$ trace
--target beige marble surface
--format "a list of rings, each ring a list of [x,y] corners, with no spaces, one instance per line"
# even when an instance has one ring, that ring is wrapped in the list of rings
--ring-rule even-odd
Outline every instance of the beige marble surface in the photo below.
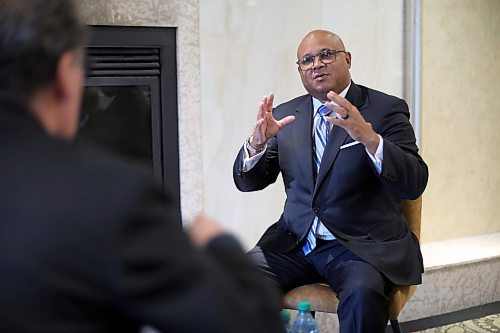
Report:
[[[500,0],[443,0],[443,1],[422,1],[422,142],[423,154],[429,165],[430,178],[423,202],[422,239],[424,243],[428,242],[500,232],[500,130],[500,101],[498,97],[500,92]]]
[[[471,237],[467,237],[426,243],[421,246],[425,268],[427,272],[445,267],[449,267],[482,261],[494,258],[500,258],[500,233],[489,234]]]
[[[423,283],[418,286],[415,293],[403,310],[400,316],[400,321],[406,321],[428,317],[460,310],[476,306],[500,301],[500,233],[427,243],[422,246],[422,252],[424,259],[425,272],[423,276]]]
[[[178,78],[178,100],[181,190],[181,206],[183,217],[189,219],[203,209],[203,190],[201,137],[200,62],[199,37],[199,4],[197,0],[81,0],[80,2],[88,24],[104,25],[148,26],[177,27],[177,56]]]
[[[422,285],[418,286],[416,292],[407,304],[400,315],[400,321],[406,321],[413,320],[447,313],[481,305],[500,301],[500,283],[498,277],[500,274],[500,257],[492,259],[465,264],[441,268],[424,273]]]

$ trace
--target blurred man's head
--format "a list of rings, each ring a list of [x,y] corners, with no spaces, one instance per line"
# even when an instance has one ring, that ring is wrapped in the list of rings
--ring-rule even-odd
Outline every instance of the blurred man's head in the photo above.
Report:
[[[73,0],[0,0],[0,99],[8,99],[20,103],[29,108],[47,132],[52,135],[70,139],[76,134],[83,79],[83,49],[86,39],[86,27],[81,21]]]
[[[343,43],[340,37],[331,32],[323,30],[316,30],[310,32],[304,37],[299,46],[297,51],[298,67],[302,82],[307,91],[314,97],[323,102],[328,101],[326,96],[329,91],[333,91],[339,93],[347,87],[351,80],[350,72],[351,62],[351,54],[346,51]]]

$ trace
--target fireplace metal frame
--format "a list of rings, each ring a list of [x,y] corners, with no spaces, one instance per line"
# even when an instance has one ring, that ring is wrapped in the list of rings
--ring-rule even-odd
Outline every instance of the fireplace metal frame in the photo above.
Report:
[[[152,129],[153,173],[162,183],[167,193],[173,197],[180,209],[180,187],[179,154],[178,113],[177,88],[176,28],[116,26],[90,26],[91,38],[88,47],[109,47],[126,48],[135,47],[160,49],[160,75],[156,78],[148,76],[142,77],[121,75],[117,77],[110,76],[102,77],[87,77],[85,86],[107,86],[140,85],[146,84],[159,89],[151,89]],[[155,96],[157,91],[160,96]]]

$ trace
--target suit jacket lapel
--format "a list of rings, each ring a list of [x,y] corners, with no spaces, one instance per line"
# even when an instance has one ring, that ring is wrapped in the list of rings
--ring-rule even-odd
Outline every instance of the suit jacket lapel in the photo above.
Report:
[[[320,168],[314,190],[316,194],[329,171],[332,167],[337,157],[340,150],[340,146],[346,141],[349,136],[346,130],[338,126],[334,126],[330,132],[328,142],[323,155]],[[359,87],[352,82],[350,87],[346,95],[346,99],[348,100],[362,112],[364,105],[360,87]]]
[[[293,127],[293,137],[296,157],[303,172],[306,180],[307,178],[309,188],[312,194],[314,188],[313,173],[313,163],[312,158],[313,154],[312,145],[313,144],[312,137],[312,99],[310,95],[307,95],[303,102],[296,108],[295,115],[296,119],[292,125]]]

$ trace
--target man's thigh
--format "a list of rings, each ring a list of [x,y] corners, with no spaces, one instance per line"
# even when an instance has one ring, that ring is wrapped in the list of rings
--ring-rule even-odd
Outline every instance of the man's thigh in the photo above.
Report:
[[[317,272],[314,265],[306,258],[300,250],[282,253],[263,251],[259,246],[255,246],[248,254],[253,261],[265,272],[267,276],[279,285],[280,289],[284,292],[288,291],[296,287],[307,284],[321,282],[327,282]]]
[[[334,249],[329,249],[321,256],[325,257],[329,251],[328,258],[313,258],[317,269],[328,282],[341,299],[344,294],[349,294],[357,290],[361,291],[365,289],[374,291],[383,295],[388,295],[392,285],[388,279],[379,271],[373,266],[362,259],[338,243]],[[323,263],[324,266],[318,265],[318,263]]]

